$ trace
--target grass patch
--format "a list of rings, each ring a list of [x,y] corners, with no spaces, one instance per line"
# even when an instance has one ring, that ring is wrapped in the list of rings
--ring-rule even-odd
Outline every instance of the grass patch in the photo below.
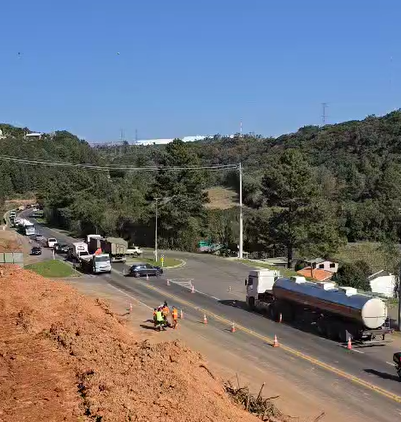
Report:
[[[131,264],[138,263],[144,263],[152,265],[162,267],[160,259],[156,262],[154,259],[148,258],[143,258],[139,257],[137,258],[131,258],[127,259],[127,263],[133,263]],[[163,267],[173,267],[182,264],[182,261],[178,259],[171,258],[165,257],[164,260]]]
[[[250,267],[255,268],[264,268],[272,270],[276,270],[280,271],[281,275],[285,277],[298,276],[300,275],[293,270],[285,268],[269,265],[265,263],[252,261],[253,260],[241,259],[236,259],[236,261],[240,262]]]
[[[223,210],[232,208],[238,205],[237,193],[232,190],[226,188],[220,187],[212,187],[206,191],[208,195],[210,202],[204,205],[207,209],[218,209]]]
[[[388,263],[385,255],[380,248],[380,243],[368,242],[362,242],[360,243],[350,243],[346,245],[342,248],[333,256],[333,260],[344,263],[351,263],[359,260],[363,260],[369,263],[370,266],[374,272],[379,271],[383,269],[387,269]]]
[[[80,275],[71,266],[59,260],[50,260],[36,263],[25,266],[25,269],[33,271],[40,275],[44,277],[51,278],[75,277]]]

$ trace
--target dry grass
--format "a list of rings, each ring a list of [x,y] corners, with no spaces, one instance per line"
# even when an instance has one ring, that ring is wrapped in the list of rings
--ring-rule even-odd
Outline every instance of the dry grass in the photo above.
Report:
[[[388,265],[385,255],[380,248],[380,243],[368,242],[361,242],[359,243],[350,243],[345,246],[338,251],[332,259],[336,260],[340,262],[349,263],[354,262],[360,260],[364,260],[369,264],[373,271],[379,271],[383,269],[387,269]]]
[[[207,190],[210,201],[207,205],[206,203],[206,208],[211,209],[218,209],[223,210],[232,208],[238,205],[237,193],[232,190],[226,188],[220,187],[213,187]]]

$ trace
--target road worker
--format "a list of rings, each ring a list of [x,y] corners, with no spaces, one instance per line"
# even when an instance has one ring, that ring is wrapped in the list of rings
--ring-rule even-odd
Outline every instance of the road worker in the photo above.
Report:
[[[157,323],[157,317],[156,319],[157,308],[154,308],[153,311],[153,318],[154,326],[156,329]]]
[[[174,305],[172,308],[172,328],[175,329],[177,328],[178,320],[178,311]]]
[[[156,329],[159,331],[163,330],[164,331],[166,330],[165,325],[165,319],[161,308],[158,308],[156,312]]]
[[[165,319],[166,325],[168,326],[170,325],[168,321],[168,317],[170,313],[170,310],[168,306],[166,300],[162,308],[162,312]]]

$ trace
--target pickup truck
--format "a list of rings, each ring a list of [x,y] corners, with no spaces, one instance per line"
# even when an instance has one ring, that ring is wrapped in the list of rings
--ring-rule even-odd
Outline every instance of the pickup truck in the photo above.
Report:
[[[126,255],[129,256],[135,257],[140,256],[143,254],[143,250],[141,249],[137,246],[132,246],[126,250]]]

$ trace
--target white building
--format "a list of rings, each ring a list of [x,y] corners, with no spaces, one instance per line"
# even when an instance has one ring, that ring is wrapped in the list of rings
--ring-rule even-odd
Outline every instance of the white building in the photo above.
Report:
[[[370,284],[371,290],[373,293],[377,293],[389,298],[395,296],[395,290],[397,281],[396,276],[383,270],[382,270],[368,277],[368,280]]]
[[[172,142],[175,138],[163,138],[161,139],[157,139],[139,140],[135,142],[135,144],[140,145],[146,146],[153,145],[165,145]],[[180,138],[183,142],[193,142],[205,139],[208,136],[199,135],[197,136],[188,136]]]
[[[320,258],[315,258],[317,259],[311,259],[305,260],[305,265],[311,266],[315,269],[319,269],[333,273],[335,273],[338,271],[339,265],[338,263]]]
[[[42,133],[29,133],[25,135],[25,139],[28,140],[36,140],[41,139],[42,135]]]

